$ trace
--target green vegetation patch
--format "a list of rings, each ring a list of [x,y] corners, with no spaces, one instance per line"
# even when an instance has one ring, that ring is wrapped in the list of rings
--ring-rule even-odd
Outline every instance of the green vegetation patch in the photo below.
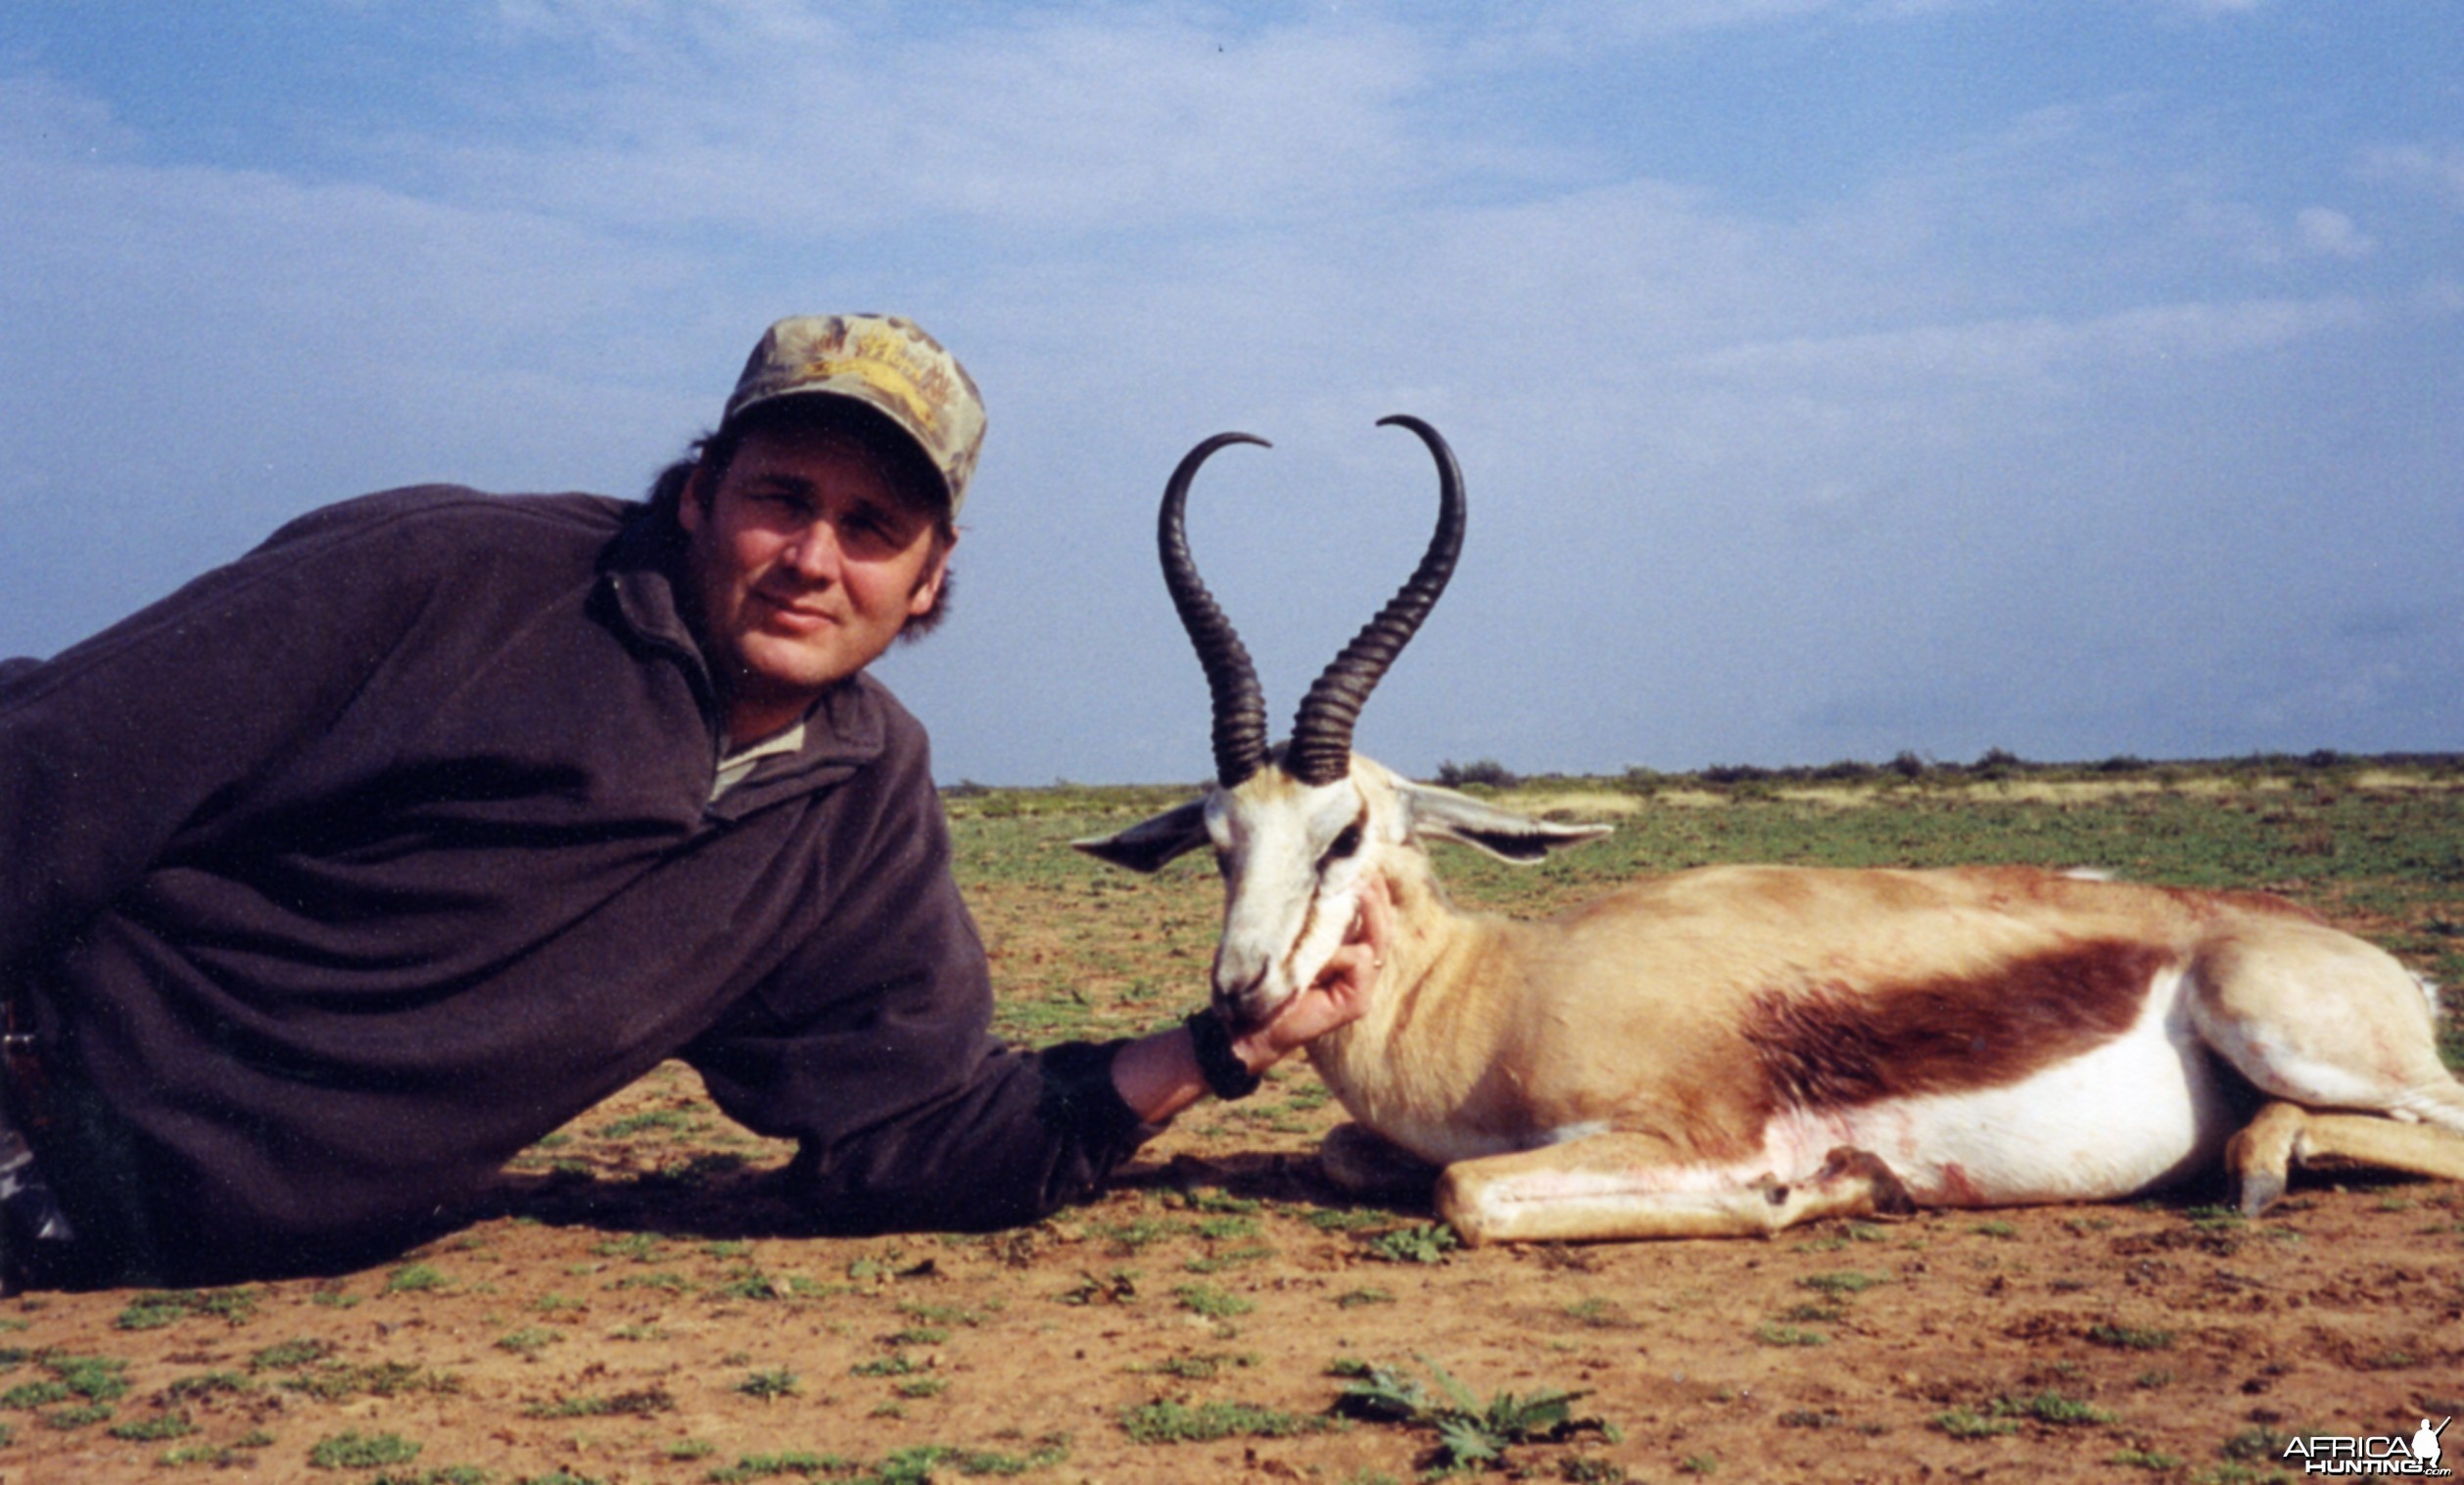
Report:
[[[1237,1402],[1209,1402],[1194,1406],[1170,1398],[1132,1408],[1122,1414],[1121,1425],[1132,1441],[1142,1444],[1171,1444],[1214,1441],[1231,1437],[1279,1438],[1323,1431],[1334,1425],[1329,1418],[1307,1416]]]
[[[210,1291],[184,1290],[143,1292],[133,1297],[114,1322],[118,1329],[139,1330],[158,1328],[194,1317],[213,1317],[234,1326],[246,1323],[253,1316],[260,1298],[258,1292],[247,1287]]]
[[[1525,1396],[1502,1391],[1484,1401],[1439,1364],[1418,1357],[1437,1386],[1436,1392],[1396,1366],[1344,1364],[1337,1370],[1358,1377],[1337,1398],[1336,1409],[1342,1415],[1431,1431],[1437,1436],[1432,1466],[1444,1470],[1503,1467],[1508,1448],[1530,1443],[1561,1443],[1589,1432],[1614,1439],[1614,1432],[1599,1418],[1575,1416],[1571,1408],[1587,1393],[1546,1389]]]
[[[363,1436],[354,1431],[322,1438],[309,1449],[308,1461],[314,1467],[329,1469],[365,1469],[408,1462],[418,1455],[423,1446],[391,1433]]]

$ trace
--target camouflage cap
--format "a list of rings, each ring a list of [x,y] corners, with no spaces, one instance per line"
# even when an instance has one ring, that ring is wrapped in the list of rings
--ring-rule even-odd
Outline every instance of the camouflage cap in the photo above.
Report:
[[[946,483],[951,518],[958,514],[979,455],[986,419],[977,389],[956,359],[913,321],[900,315],[866,314],[790,316],[772,325],[755,348],[724,411],[723,427],[753,407],[788,396],[827,395],[848,398],[879,411],[911,437]]]

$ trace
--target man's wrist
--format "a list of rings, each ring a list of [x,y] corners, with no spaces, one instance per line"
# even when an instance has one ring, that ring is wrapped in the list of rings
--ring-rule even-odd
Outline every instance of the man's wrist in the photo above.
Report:
[[[1210,1010],[1199,1010],[1185,1020],[1199,1070],[1208,1089],[1220,1100],[1236,1100],[1253,1094],[1263,1080],[1236,1051],[1228,1026]]]

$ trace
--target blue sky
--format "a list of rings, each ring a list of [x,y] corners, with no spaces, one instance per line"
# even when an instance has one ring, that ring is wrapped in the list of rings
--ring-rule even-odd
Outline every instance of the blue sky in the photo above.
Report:
[[[2464,8],[2423,0],[1680,0],[1493,6],[310,1],[28,4],[0,9],[1,654],[54,652],[328,500],[414,480],[631,494],[711,418],[759,328],[783,312],[874,308],[913,313],[961,355],[986,392],[992,427],[959,555],[958,616],[884,673],[932,729],[945,781],[1193,780],[1208,772],[1204,688],[1153,567],[1153,504],[1181,451],[1227,427],[1274,440],[1217,456],[1192,502],[1200,563],[1256,655],[1278,716],[1408,568],[1434,508],[1426,455],[1377,416],[1415,411],[1454,442],[1472,494],[1471,537],[1455,585],[1362,718],[1362,748],[1424,776],[1446,759],[1580,772],[2011,751],[2046,759],[2464,747]]]

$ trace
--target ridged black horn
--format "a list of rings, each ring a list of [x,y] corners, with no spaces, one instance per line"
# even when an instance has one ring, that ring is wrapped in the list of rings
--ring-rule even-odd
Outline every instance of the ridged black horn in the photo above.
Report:
[[[1428,423],[1406,414],[1380,419],[1380,426],[1400,425],[1417,434],[1439,464],[1441,508],[1437,529],[1414,573],[1319,677],[1300,705],[1284,766],[1303,784],[1322,786],[1344,778],[1349,771],[1353,729],[1361,707],[1401,649],[1414,635],[1447,583],[1459,553],[1465,528],[1466,508],[1458,463],[1445,440]]]
[[[1160,512],[1158,539],[1164,579],[1176,609],[1207,675],[1212,705],[1212,742],[1217,781],[1226,789],[1236,788],[1263,767],[1268,751],[1263,695],[1251,656],[1197,573],[1184,531],[1187,491],[1200,465],[1216,451],[1235,442],[1268,447],[1266,441],[1245,433],[1226,432],[1200,443],[1183,459],[1168,480]]]

